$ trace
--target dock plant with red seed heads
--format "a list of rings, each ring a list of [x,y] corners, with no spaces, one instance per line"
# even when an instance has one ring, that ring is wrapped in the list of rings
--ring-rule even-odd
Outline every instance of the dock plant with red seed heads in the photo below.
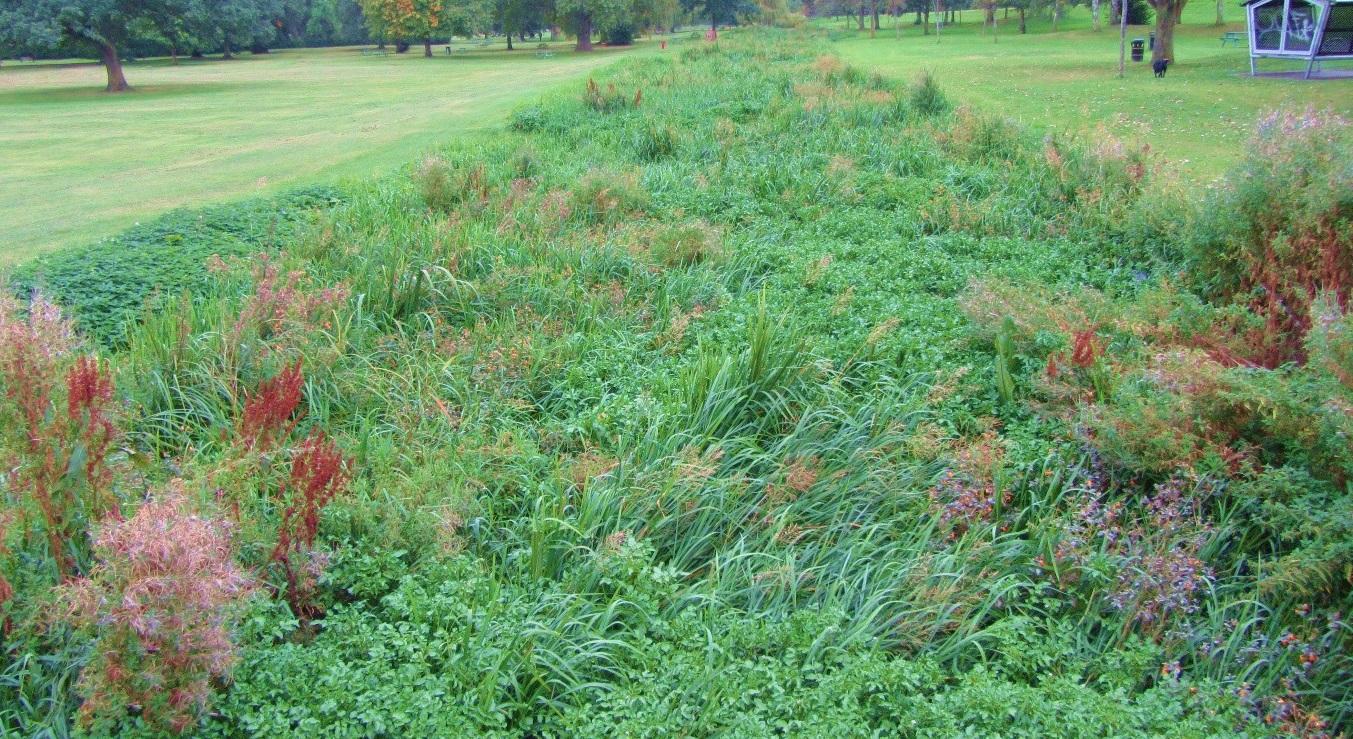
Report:
[[[326,506],[345,491],[350,479],[349,464],[334,442],[317,430],[306,438],[295,454],[289,476],[280,486],[279,499],[285,505],[278,525],[277,542],[268,560],[278,567],[285,579],[285,595],[295,614],[303,618],[313,617],[318,611],[311,597],[317,575],[314,570],[318,561],[314,547],[321,516]],[[310,562],[300,561],[308,557]]]
[[[111,486],[113,475],[106,457],[121,435],[115,420],[118,414],[110,366],[96,358],[77,354],[78,345],[71,326],[56,307],[36,297],[24,311],[10,299],[0,304],[0,382],[5,390],[0,415],[5,424],[6,467],[14,472],[9,481],[18,508],[35,510],[59,579],[68,580],[76,575],[82,555],[88,548],[86,533],[89,524],[107,517],[120,518],[120,506]]]
[[[301,401],[305,379],[302,369],[302,359],[297,359],[295,363],[284,367],[276,376],[262,382],[254,393],[246,398],[240,423],[239,435],[247,448],[265,450],[284,439],[304,416],[304,410],[296,413]]]

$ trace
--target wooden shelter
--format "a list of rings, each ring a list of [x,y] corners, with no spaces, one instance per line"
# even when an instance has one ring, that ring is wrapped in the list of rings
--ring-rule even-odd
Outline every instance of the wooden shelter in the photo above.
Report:
[[[1323,60],[1353,60],[1353,0],[1248,0],[1243,3],[1247,14],[1252,75],[1257,74],[1257,58],[1280,58],[1307,61],[1306,79]]]

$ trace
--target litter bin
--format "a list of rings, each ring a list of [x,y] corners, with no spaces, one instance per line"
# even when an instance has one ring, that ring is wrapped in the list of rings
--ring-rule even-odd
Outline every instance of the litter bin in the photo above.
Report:
[[[1156,41],[1156,32],[1154,31],[1149,32],[1148,50],[1153,51],[1155,47]]]
[[[1134,62],[1139,62],[1143,61],[1144,55],[1144,51],[1145,39],[1138,38],[1131,41],[1131,60]]]

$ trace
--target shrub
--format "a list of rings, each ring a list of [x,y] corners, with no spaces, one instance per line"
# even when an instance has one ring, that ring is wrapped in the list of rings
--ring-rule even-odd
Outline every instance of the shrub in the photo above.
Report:
[[[1153,21],[1154,12],[1148,0],[1127,0],[1128,4],[1128,16],[1127,21],[1129,25],[1150,25]],[[1120,4],[1124,0],[1119,0],[1114,4]]]
[[[950,104],[940,87],[933,73],[927,70],[922,72],[915,83],[911,86],[908,99],[910,107],[914,114],[924,119],[932,119],[943,115],[951,108]]]
[[[603,43],[612,46],[629,46],[633,44],[636,31],[634,24],[625,22],[621,22],[604,28],[601,33],[601,39]]]
[[[200,515],[189,506],[181,490],[173,486],[144,505],[129,520],[107,522],[94,543],[99,563],[87,576],[64,589],[71,621],[94,638],[93,656],[81,675],[82,717],[93,724],[116,730],[132,714],[152,730],[180,732],[191,730],[210,709],[213,680],[228,674],[236,656],[230,633],[231,624],[252,591],[249,576],[232,562],[228,524]]]
[[[680,133],[672,126],[650,121],[633,133],[633,146],[636,157],[641,162],[650,163],[670,157],[675,153],[680,143]]]
[[[1263,118],[1249,144],[1248,155],[1207,209],[1213,217],[1192,251],[1191,269],[1213,298],[1244,304],[1265,322],[1248,336],[1250,360],[1268,367],[1305,360],[1304,339],[1309,329],[1313,302],[1320,293],[1329,295],[1338,311],[1348,311],[1353,293],[1353,126],[1341,117],[1308,109],[1302,112],[1278,111]]]
[[[625,217],[636,214],[647,204],[648,196],[635,172],[604,169],[596,169],[588,172],[570,191],[570,210],[574,217],[589,225],[614,225]]]
[[[589,78],[582,101],[590,108],[599,112],[608,113],[629,108],[638,108],[642,101],[642,90],[637,89],[632,97],[620,92],[613,83],[608,83],[604,89],[597,84],[594,79]]]
[[[468,203],[482,203],[488,198],[489,188],[485,180],[485,173],[482,165],[456,167],[441,157],[427,157],[414,172],[412,178],[426,206],[431,210],[445,213],[450,212],[460,205]]]
[[[520,108],[513,112],[510,125],[513,130],[525,133],[532,133],[545,130],[548,118],[544,109],[537,104]]]
[[[660,227],[652,241],[652,251],[664,265],[672,267],[698,264],[718,254],[720,247],[720,232],[702,220],[668,226]]]

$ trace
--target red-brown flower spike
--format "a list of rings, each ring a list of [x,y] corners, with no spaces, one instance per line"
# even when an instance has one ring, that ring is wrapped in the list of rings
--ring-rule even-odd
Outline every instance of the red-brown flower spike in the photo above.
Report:
[[[295,614],[308,619],[316,610],[309,599],[310,583],[304,572],[299,572],[293,561],[293,556],[305,553],[314,546],[322,511],[331,501],[345,490],[350,478],[347,461],[331,439],[318,430],[304,440],[294,459],[288,480],[284,482],[279,492],[281,500],[286,503],[278,529],[278,540],[269,559],[281,567],[287,581],[287,597]]]
[[[303,395],[304,377],[302,370],[302,360],[298,359],[295,364],[286,366],[274,377],[262,382],[255,393],[246,399],[241,420],[240,434],[248,448],[266,449],[279,441],[291,432],[304,415],[304,410],[295,415]]]

